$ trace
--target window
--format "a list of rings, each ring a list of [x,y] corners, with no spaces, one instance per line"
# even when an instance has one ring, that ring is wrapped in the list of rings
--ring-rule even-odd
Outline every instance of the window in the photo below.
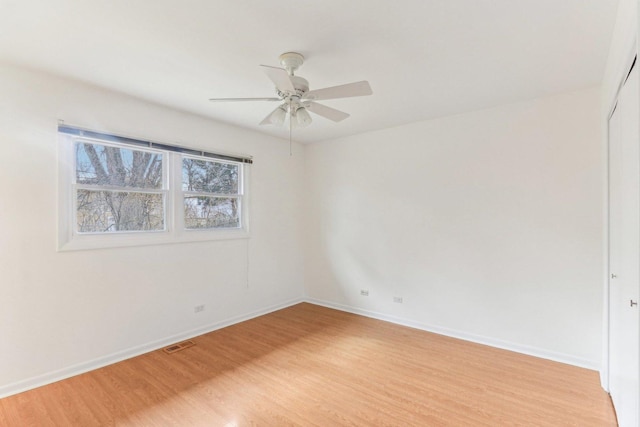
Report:
[[[182,186],[184,205],[184,220],[186,229],[235,228],[240,227],[241,181],[239,171],[240,165],[231,163],[207,160],[190,157],[182,157]]]
[[[227,156],[93,132],[75,128],[60,126],[59,181],[59,250],[68,250],[235,238],[248,237],[246,187],[249,158]]]
[[[145,151],[101,144],[77,139],[75,143],[75,196],[76,232],[81,233],[109,233],[129,231],[165,231],[165,205],[167,187],[164,173],[166,161],[165,154],[159,151]]]

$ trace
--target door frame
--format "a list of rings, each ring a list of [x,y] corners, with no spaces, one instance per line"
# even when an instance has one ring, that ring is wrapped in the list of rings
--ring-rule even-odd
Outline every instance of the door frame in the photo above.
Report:
[[[605,133],[604,156],[604,205],[603,214],[604,218],[603,231],[603,248],[604,266],[603,271],[604,275],[603,279],[603,350],[601,370],[600,374],[601,378],[601,385],[609,394],[610,390],[610,317],[610,267],[610,196],[609,192],[610,178],[610,173],[609,169],[610,161],[609,157],[610,141],[610,119],[615,111],[620,93],[638,56],[637,47],[637,39],[634,39],[631,50],[627,55],[624,63],[619,72],[619,83],[615,92],[615,95],[608,105],[604,129]],[[636,68],[640,64],[635,64]]]

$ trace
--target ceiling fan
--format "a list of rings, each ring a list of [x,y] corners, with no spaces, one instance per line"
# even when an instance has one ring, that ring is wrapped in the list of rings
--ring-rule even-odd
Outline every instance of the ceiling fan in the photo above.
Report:
[[[282,126],[287,116],[289,117],[289,127],[307,127],[312,121],[309,111],[335,122],[339,122],[349,117],[348,113],[314,102],[318,100],[325,100],[370,95],[372,91],[368,81],[357,82],[314,90],[309,90],[309,84],[307,80],[293,74],[303,64],[304,58],[302,54],[294,52],[288,52],[280,55],[279,60],[283,68],[261,65],[264,72],[271,81],[275,84],[277,97],[253,98],[213,98],[209,101],[219,102],[248,101],[258,101],[281,102],[259,125],[272,124]]]

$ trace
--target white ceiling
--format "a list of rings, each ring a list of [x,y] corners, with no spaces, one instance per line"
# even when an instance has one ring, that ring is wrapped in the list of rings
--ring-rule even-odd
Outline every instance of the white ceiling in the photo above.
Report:
[[[273,86],[257,65],[262,64],[278,66],[279,53],[298,50],[307,60],[297,74],[309,80],[312,89],[364,80],[370,81],[374,94],[368,97],[322,101],[327,105],[351,113],[351,118],[337,124],[315,115],[310,127],[294,131],[294,139],[304,142],[319,141],[586,87],[601,83],[618,0],[296,0],[0,0],[0,60],[43,69],[232,124],[286,138],[287,129],[257,125],[275,106],[271,103],[210,103],[210,97],[273,97]]]

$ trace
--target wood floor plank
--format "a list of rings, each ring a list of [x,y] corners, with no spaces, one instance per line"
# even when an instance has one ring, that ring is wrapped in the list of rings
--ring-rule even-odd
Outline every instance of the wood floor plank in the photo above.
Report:
[[[305,303],[194,338],[194,346],[169,355],[159,350],[62,381],[0,400],[0,426],[11,426],[277,426],[559,426],[604,427],[617,425],[609,397],[600,387],[598,374],[593,371],[442,336]]]

